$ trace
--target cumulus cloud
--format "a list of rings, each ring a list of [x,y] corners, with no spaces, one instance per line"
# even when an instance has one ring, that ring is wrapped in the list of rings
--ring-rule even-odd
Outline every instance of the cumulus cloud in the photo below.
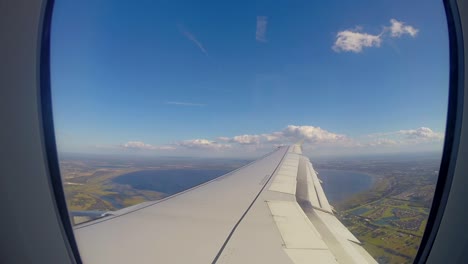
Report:
[[[319,127],[309,126],[303,126],[289,125],[282,130],[274,132],[254,135],[249,135],[247,134],[235,136],[231,138],[225,137],[221,137],[217,139],[227,142],[243,145],[266,144],[270,143],[275,144],[290,144],[302,140],[306,141],[307,143],[320,144],[342,142],[348,141],[348,138],[344,135],[333,133]]]
[[[420,144],[425,143],[433,143],[442,142],[444,138],[444,133],[436,132],[431,129],[427,127],[421,127],[414,129],[401,130],[390,132],[378,133],[367,135],[367,138],[373,138],[370,142],[365,143],[366,146],[375,146],[390,145],[407,146]]]
[[[232,138],[231,142],[233,142],[241,144],[256,144],[260,143],[261,136],[257,135],[240,135]]]
[[[268,18],[265,16],[257,16],[256,29],[256,40],[260,42],[267,42],[266,35],[267,26],[268,22]]]
[[[325,147],[338,148],[366,148],[391,147],[398,148],[404,146],[410,146],[423,143],[440,142],[443,138],[443,134],[426,127],[422,127],[414,129],[402,130],[367,135],[355,138],[351,138],[346,135],[329,131],[316,126],[309,126],[289,125],[282,130],[270,133],[258,134],[247,134],[230,137],[218,137],[217,139],[222,142],[230,143],[232,148],[243,146],[251,146],[259,149],[283,145],[287,145],[293,143],[303,140],[305,148]]]
[[[415,37],[417,34],[419,30],[413,27],[414,26],[405,25],[405,23],[397,20],[395,19],[391,19],[390,21],[391,25],[389,28],[391,37],[399,37],[406,34],[410,35],[411,37]]]
[[[267,142],[273,142],[280,141],[278,140],[282,137],[283,133],[281,132],[274,132],[270,134],[262,134],[262,138],[263,137],[265,138]]]
[[[394,38],[398,38],[406,34],[415,37],[419,31],[419,30],[414,27],[392,18],[390,21],[390,26],[384,26],[382,31],[376,35],[363,32],[361,27],[356,27],[356,29],[350,29],[338,32],[332,49],[336,52],[349,52],[360,53],[364,48],[375,47],[380,47],[382,43],[386,36]]]
[[[126,149],[141,150],[173,150],[176,148],[172,146],[156,146],[149,144],[147,144],[141,141],[130,141],[128,142],[123,144],[120,146]]]
[[[309,126],[302,126],[288,125],[282,132],[283,136],[288,139],[294,139],[299,140],[303,139],[308,142],[313,143],[328,143],[339,142],[347,140],[347,136],[330,132],[319,127]]]
[[[195,139],[178,141],[172,144],[157,146],[145,143],[141,141],[130,141],[119,146],[120,148],[136,150],[160,151],[173,150],[173,153],[184,153],[184,151],[196,151],[207,154],[216,152],[217,153],[233,154],[238,153],[264,153],[278,146],[287,145],[300,141],[304,142],[304,150],[314,153],[323,153],[322,151],[330,151],[340,153],[355,151],[357,152],[362,151],[366,152],[379,151],[384,149],[390,151],[412,150],[417,146],[439,146],[442,142],[444,137],[443,133],[437,132],[427,127],[423,127],[364,135],[359,137],[350,137],[346,135],[330,131],[317,126],[299,125],[289,125],[280,130],[269,133],[255,134],[243,134],[230,137],[223,136],[218,137],[214,140],[201,138]]]
[[[444,138],[444,137],[443,133],[433,131],[433,130],[427,127],[418,127],[420,128],[413,129],[401,130],[389,132],[377,133],[367,135],[367,137],[373,138],[386,137],[391,137],[410,138],[431,139],[439,140]]]
[[[187,30],[181,25],[179,25],[179,30],[184,36],[195,44],[200,50],[201,51],[206,55],[207,55],[207,51],[206,50],[202,44],[192,33]]]
[[[214,149],[212,150],[226,149],[232,147],[228,144],[224,144],[213,141],[206,139],[194,139],[190,140],[186,140],[178,142],[177,145],[183,147],[193,149]]]
[[[221,141],[226,142],[235,143],[243,145],[248,145],[259,144],[263,142],[269,142],[274,141],[278,139],[278,136],[273,134],[275,133],[279,133],[280,132],[275,132],[272,134],[268,134],[252,135],[247,134],[235,136],[231,138],[232,137],[218,137],[217,139]]]
[[[349,52],[353,52],[357,53],[361,52],[364,47],[380,47],[382,40],[380,35],[374,35],[366,33],[357,32],[357,31],[346,30],[344,31],[338,32],[334,46],[332,47],[334,51],[338,52],[342,51]]]
[[[401,130],[396,133],[409,137],[408,138],[414,139],[433,140],[440,140],[444,137],[442,133],[435,132],[431,129],[427,127],[419,127],[421,128],[406,130]]]

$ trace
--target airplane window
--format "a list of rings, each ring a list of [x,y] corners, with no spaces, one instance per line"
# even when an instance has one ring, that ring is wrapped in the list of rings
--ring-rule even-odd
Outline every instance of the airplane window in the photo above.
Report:
[[[449,58],[447,24],[443,4],[438,1],[355,1],[351,2],[271,1],[194,2],[193,1],[55,1],[51,38],[51,79],[54,121],[63,185],[71,217],[82,256],[86,261],[88,252],[84,241],[88,231],[92,233],[121,216],[154,205],[154,217],[160,219],[169,216],[158,209],[190,196],[191,201],[202,199],[204,190],[217,194],[215,199],[232,203],[231,207],[212,209],[226,216],[237,209],[236,198],[215,189],[229,179],[230,190],[245,191],[245,209],[223,234],[223,240],[231,232],[225,246],[234,246],[243,241],[242,231],[253,216],[261,218],[257,204],[259,200],[275,215],[275,207],[271,201],[290,193],[275,183],[282,171],[293,170],[293,196],[318,231],[322,232],[313,218],[324,212],[340,221],[377,263],[412,263],[424,232],[432,202],[441,159],[447,112],[449,73]],[[305,186],[306,198],[313,208],[315,198],[319,208],[310,215],[301,202],[301,186]],[[170,211],[171,223],[177,224],[192,211],[184,207],[185,216]],[[320,233],[325,247],[339,260],[339,252],[327,243],[327,235]],[[246,167],[255,181],[238,176]],[[278,237],[285,235],[282,229],[270,229]],[[197,209],[209,208],[210,204],[199,202]],[[324,199],[331,204],[330,211],[323,207]],[[310,186],[315,186],[316,195],[312,200]],[[193,211],[193,224],[200,220]],[[101,239],[95,239],[93,246],[103,243]],[[286,250],[283,256],[295,257]],[[222,249],[215,260],[224,256]],[[231,172],[229,177],[217,178]],[[207,182],[202,188],[193,188]],[[271,172],[263,173],[270,166]]]

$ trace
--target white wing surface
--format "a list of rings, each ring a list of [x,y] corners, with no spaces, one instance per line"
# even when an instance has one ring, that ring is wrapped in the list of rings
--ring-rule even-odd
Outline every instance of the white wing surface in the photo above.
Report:
[[[315,171],[308,158],[302,155],[301,146],[297,144],[287,147],[282,147],[256,161],[230,173],[201,185],[159,201],[144,203],[117,211],[110,216],[76,226],[75,235],[84,263],[274,263],[377,263],[364,249],[359,240],[335,217]]]

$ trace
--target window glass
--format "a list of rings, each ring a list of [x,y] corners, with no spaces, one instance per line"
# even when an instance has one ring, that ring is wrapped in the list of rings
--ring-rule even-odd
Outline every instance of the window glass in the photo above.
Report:
[[[54,119],[61,171],[68,207],[75,225],[103,217],[115,211],[144,202],[160,200],[225,174],[263,156],[281,146],[303,141],[303,155],[309,157],[322,182],[325,193],[338,218],[363,244],[365,249],[380,263],[410,263],[415,256],[424,231],[432,201],[441,158],[447,110],[449,67],[447,26],[443,4],[438,1],[203,1],[61,1],[55,3],[52,28],[51,67]]]

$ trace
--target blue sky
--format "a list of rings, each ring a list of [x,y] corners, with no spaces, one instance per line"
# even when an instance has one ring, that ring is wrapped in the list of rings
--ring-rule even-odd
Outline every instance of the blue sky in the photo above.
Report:
[[[278,145],[301,139],[306,139],[305,149],[311,153],[340,154],[440,150],[445,126],[448,89],[448,42],[444,10],[439,1],[261,1],[209,1],[203,2],[185,1],[67,1],[56,1],[52,32],[52,85],[54,114],[59,150],[69,152],[112,153],[141,153],[160,155],[204,155],[231,156],[258,155]]]

